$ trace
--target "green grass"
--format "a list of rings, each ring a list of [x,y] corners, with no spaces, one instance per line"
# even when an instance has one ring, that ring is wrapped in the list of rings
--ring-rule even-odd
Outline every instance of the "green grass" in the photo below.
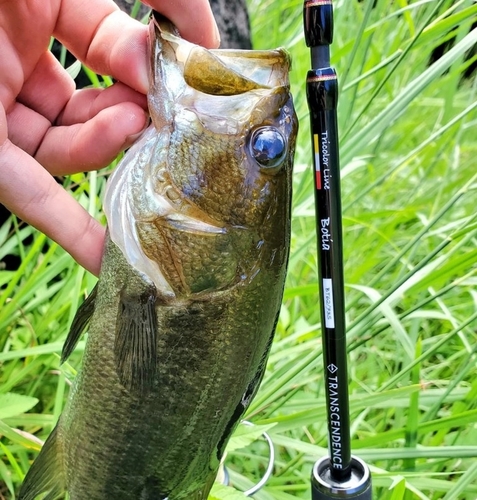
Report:
[[[331,51],[341,86],[339,108],[342,173],[344,242],[353,452],[368,462],[373,474],[374,498],[382,500],[418,499],[473,500],[477,497],[477,275],[476,78],[463,80],[461,74],[471,62],[464,56],[477,42],[477,30],[469,31],[477,18],[477,6],[471,1],[434,0],[417,2],[378,0],[372,9],[372,1],[335,1],[335,38]],[[326,452],[326,426],[317,287],[317,270],[308,114],[304,84],[310,58],[302,36],[302,1],[249,0],[255,48],[287,47],[293,56],[292,87],[301,127],[296,156],[292,252],[282,312],[265,380],[246,417],[256,424],[266,425],[277,451],[274,475],[255,499],[310,498],[310,473],[313,463]],[[59,367],[59,353],[69,325],[83,295],[92,288],[95,280],[80,269],[63,251],[36,232],[11,219],[0,229],[0,262],[6,254],[20,255],[23,263],[17,272],[0,271],[0,468],[0,497],[12,498],[33,457],[59,415],[81,358],[81,343],[67,365]],[[226,461],[235,487],[244,490],[260,478],[267,464],[267,445],[260,439],[230,452]],[[100,173],[74,176],[75,194],[92,214],[99,217],[104,178]],[[428,64],[434,47],[455,36],[454,48],[432,65]],[[234,498],[218,491],[214,498]]]

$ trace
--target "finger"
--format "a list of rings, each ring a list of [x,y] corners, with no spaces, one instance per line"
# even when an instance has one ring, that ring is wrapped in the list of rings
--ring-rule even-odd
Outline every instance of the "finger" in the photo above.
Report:
[[[43,116],[20,103],[15,103],[10,109],[7,114],[8,136],[11,142],[29,154],[34,156],[38,148],[47,132],[51,127],[51,122]]]
[[[133,88],[143,93],[147,93],[148,83],[147,58],[147,28],[122,12],[109,0],[96,0],[95,9],[90,8],[87,3],[74,0],[64,0],[54,34],[77,57],[99,74],[109,74]],[[219,42],[218,32],[207,0],[196,0],[192,2],[183,0],[169,1],[150,0],[150,5],[171,18],[179,25],[183,36],[208,47],[217,47]]]
[[[139,133],[145,128],[148,119],[143,109],[134,103],[126,102],[104,109],[86,123],[67,126],[53,127],[49,129],[36,153],[35,158],[41,164],[53,175],[63,175],[75,172],[94,170],[105,166],[112,162],[119,152],[130,146]]]
[[[182,37],[192,42],[208,48],[217,48],[220,43],[220,35],[208,0],[176,0],[172,1],[156,0],[141,0],[146,4],[172,21],[178,29]]]
[[[77,262],[95,275],[99,274],[105,234],[105,229],[86,212],[33,158],[7,140],[0,147],[0,202],[26,222],[37,228],[59,244],[74,257]]]
[[[51,52],[47,51],[42,54],[35,68],[25,83],[20,93],[17,98],[18,101],[47,118],[50,122],[54,122],[72,96],[75,89],[75,84],[73,80],[67,72],[56,59]]]
[[[143,93],[147,93],[148,85],[147,56],[147,28],[136,21],[123,12],[116,10],[100,9],[106,0],[97,0],[98,8],[86,15],[83,11],[85,2],[64,0],[65,6],[59,19],[54,34],[76,57],[97,73],[111,75],[134,89]]]
[[[79,123],[83,123],[91,119],[104,109],[125,102],[131,102],[141,107],[147,112],[147,100],[145,95],[136,91],[119,82],[105,89],[92,88],[79,90],[74,93],[56,122],[59,125],[69,125]]]
[[[24,71],[22,66],[22,62],[16,54],[16,50],[13,44],[13,41],[6,32],[3,24],[0,29],[0,45],[1,49],[0,66],[0,102],[5,106],[9,106],[13,101],[15,97],[20,91],[22,86],[24,75]]]

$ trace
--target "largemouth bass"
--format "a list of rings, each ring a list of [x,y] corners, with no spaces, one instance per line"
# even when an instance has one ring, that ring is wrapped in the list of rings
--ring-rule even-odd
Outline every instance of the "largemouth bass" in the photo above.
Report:
[[[89,333],[81,371],[78,375],[63,413],[25,479],[19,499],[31,500],[43,492],[52,500],[67,491],[71,500],[206,500],[228,440],[257,390],[264,372],[282,298],[289,249],[292,164],[297,125],[288,83],[289,60],[285,51],[209,51],[182,40],[165,20],[157,17],[150,22],[151,68],[149,103],[152,125],[129,151],[108,182],[105,207],[109,230],[98,285],[79,309],[64,347],[63,360],[68,357],[89,322]]]

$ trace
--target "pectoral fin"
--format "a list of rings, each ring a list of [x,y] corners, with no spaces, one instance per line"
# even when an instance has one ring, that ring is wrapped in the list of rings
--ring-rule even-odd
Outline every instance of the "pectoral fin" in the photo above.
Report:
[[[61,496],[65,491],[65,479],[59,454],[57,426],[46,441],[38,457],[33,463],[26,476],[19,493],[18,500],[33,500],[42,493],[47,493],[43,500],[54,500]]]
[[[62,350],[61,363],[67,360],[75,348],[82,334],[88,325],[94,311],[98,285],[96,285],[86,299],[79,308],[73,320],[66,340]]]
[[[117,372],[121,382],[129,391],[141,394],[149,393],[155,380],[157,357],[157,317],[155,309],[156,297],[155,287],[150,286],[138,294],[129,292],[125,288],[121,293],[117,320],[115,345],[114,347]]]

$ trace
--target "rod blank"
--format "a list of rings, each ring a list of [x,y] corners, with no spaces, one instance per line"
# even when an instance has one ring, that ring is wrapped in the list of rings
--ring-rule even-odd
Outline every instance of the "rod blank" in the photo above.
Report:
[[[316,217],[317,246],[319,266],[319,282],[327,411],[329,455],[315,464],[312,476],[312,490],[313,500],[336,498],[371,499],[371,481],[368,468],[361,460],[351,455],[345,312],[341,202],[338,129],[337,120],[338,88],[336,71],[330,66],[330,47],[333,37],[333,9],[331,0],[306,0],[304,4],[305,43],[310,47],[312,69],[307,74],[306,87],[307,99],[310,113]]]

